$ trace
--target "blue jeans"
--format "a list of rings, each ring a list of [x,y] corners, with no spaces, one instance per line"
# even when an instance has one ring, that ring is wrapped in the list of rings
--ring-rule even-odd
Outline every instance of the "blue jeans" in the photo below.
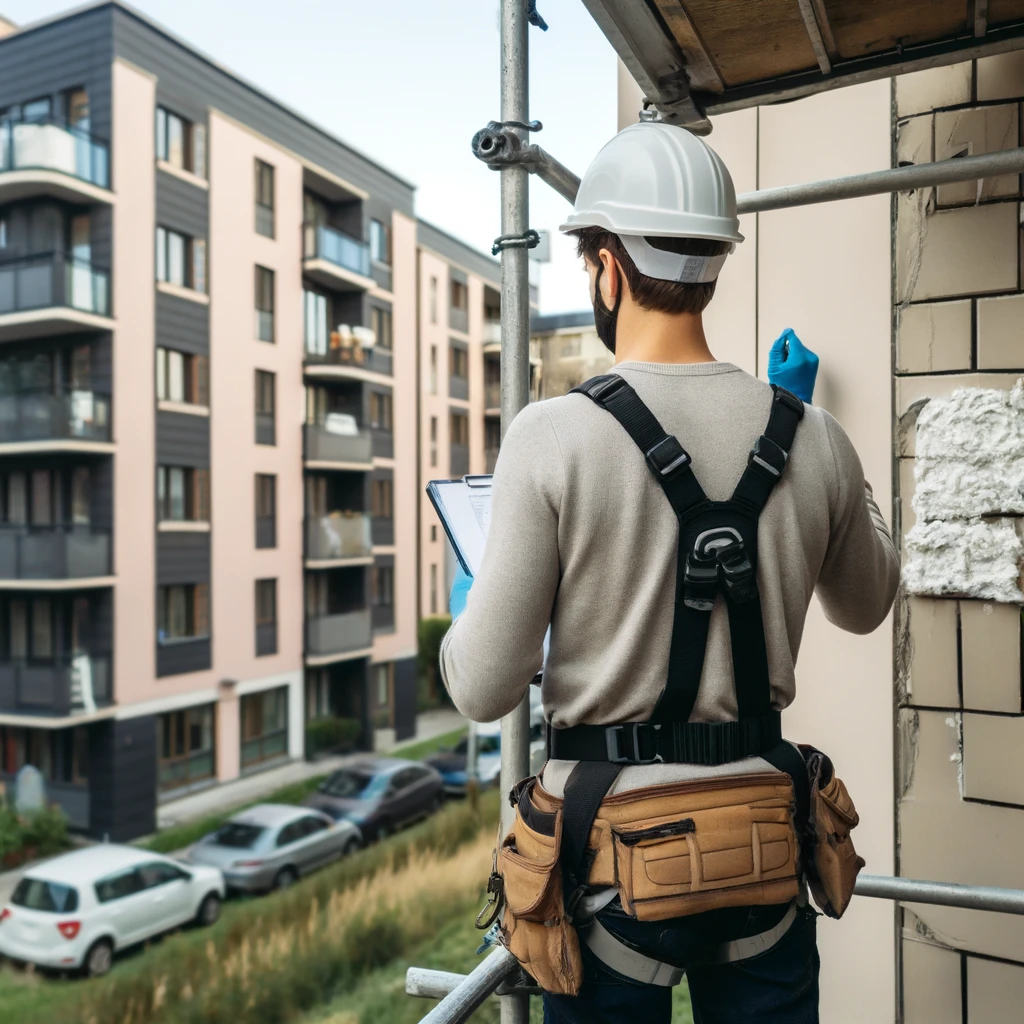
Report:
[[[749,959],[723,964],[700,964],[720,942],[760,933],[776,925],[785,908],[761,907],[721,910],[662,922],[640,922],[623,914],[617,900],[597,916],[604,927],[646,955],[686,969],[695,1024],[818,1024],[818,985],[819,959],[816,944],[816,913],[809,906],[802,909],[785,935],[770,949]],[[544,994],[544,1024],[671,1024],[671,988],[645,985],[621,977],[603,965],[583,943],[584,982],[577,997]]]

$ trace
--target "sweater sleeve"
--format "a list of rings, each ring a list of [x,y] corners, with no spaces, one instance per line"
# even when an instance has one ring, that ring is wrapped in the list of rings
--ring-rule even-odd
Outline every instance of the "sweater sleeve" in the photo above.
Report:
[[[561,452],[542,402],[524,409],[511,425],[503,441],[494,476],[490,525],[482,565],[469,593],[465,610],[443,639],[440,661],[443,678],[456,707],[468,718],[481,722],[493,721],[512,711],[521,701],[531,680],[542,667],[544,642],[560,578],[558,546],[558,516],[563,470]]]
[[[851,441],[836,420],[826,413],[825,421],[837,476],[837,500],[832,514],[829,543],[818,581],[816,591],[829,621],[847,631],[858,634],[869,634],[883,622],[893,603],[900,577],[900,560],[888,526],[874,499],[870,485],[865,481],[860,461]]]

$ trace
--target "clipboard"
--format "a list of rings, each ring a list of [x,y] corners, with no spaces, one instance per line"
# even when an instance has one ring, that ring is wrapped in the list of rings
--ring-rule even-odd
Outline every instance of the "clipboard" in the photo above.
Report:
[[[460,479],[431,481],[426,488],[427,494],[436,511],[456,556],[465,572],[471,576],[477,575],[482,560],[490,519],[492,475],[468,475]]]

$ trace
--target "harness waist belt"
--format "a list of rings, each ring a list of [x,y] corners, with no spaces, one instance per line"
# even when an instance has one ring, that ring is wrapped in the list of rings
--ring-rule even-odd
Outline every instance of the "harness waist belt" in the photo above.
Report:
[[[782,738],[781,713],[773,710],[765,714],[722,723],[688,722],[637,722],[606,726],[580,725],[564,729],[548,728],[548,757],[559,760],[606,762],[623,765],[637,765],[659,763],[683,763],[713,766],[763,754],[777,746]]]

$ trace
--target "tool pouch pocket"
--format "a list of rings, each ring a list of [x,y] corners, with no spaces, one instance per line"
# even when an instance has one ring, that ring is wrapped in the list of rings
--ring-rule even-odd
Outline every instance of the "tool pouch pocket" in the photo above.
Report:
[[[562,871],[559,860],[562,829],[562,812],[540,813],[529,807],[529,785],[520,784],[514,794],[517,798],[517,812],[512,828],[505,837],[498,851],[497,868],[502,877],[505,909],[501,927],[503,943],[544,990],[559,994],[576,995],[582,982],[583,970],[578,934],[565,913]]]
[[[599,814],[620,819],[612,823],[620,896],[624,909],[641,920],[662,920],[727,907],[784,903],[798,895],[798,841],[792,819],[793,791],[791,779],[779,773],[769,775],[723,778],[705,782],[700,792],[674,794],[672,786],[655,787],[665,793],[654,796],[655,789],[631,792],[635,815],[624,821],[608,800]]]
[[[836,774],[828,757],[814,748],[804,747],[802,751],[806,760],[811,790],[811,800],[808,835],[813,847],[807,874],[810,889],[816,903],[827,916],[837,919],[844,913],[852,898],[857,875],[866,862],[856,852],[849,832],[859,823],[859,816],[845,785]]]

